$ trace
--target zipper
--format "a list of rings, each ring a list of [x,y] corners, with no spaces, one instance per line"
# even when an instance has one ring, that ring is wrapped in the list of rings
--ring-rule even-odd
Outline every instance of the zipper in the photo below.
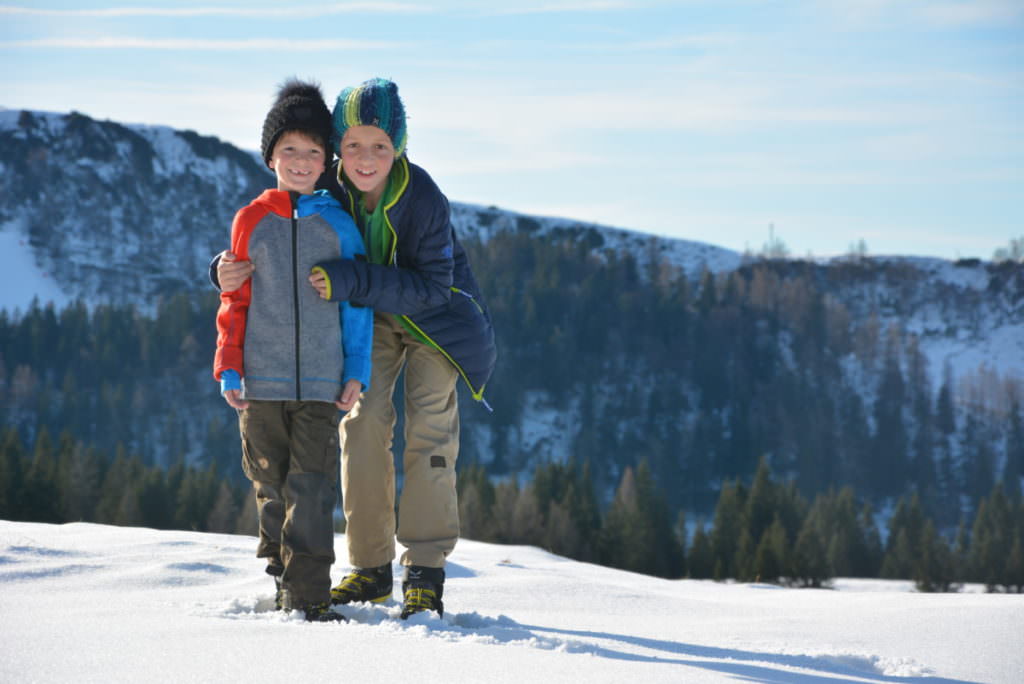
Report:
[[[291,192],[293,205],[292,218],[291,222],[292,236],[293,296],[295,331],[294,345],[295,351],[295,384],[296,400],[301,402],[302,398],[301,394],[300,321],[298,275],[298,259],[297,230],[298,220],[297,197]]]
[[[452,285],[449,289],[453,292],[461,295],[468,298],[482,315],[484,312],[483,308],[476,299],[475,296]]]
[[[444,356],[459,373],[466,385],[471,390],[471,395],[475,400],[480,401],[489,412],[493,413],[493,409],[483,396],[485,386],[481,386],[477,391],[473,386],[464,370],[447,351],[422,330],[409,316],[405,315],[399,316],[405,321],[429,342],[431,346]],[[459,291],[462,294],[471,298],[478,307],[480,306],[471,295]],[[456,288],[451,288],[457,291]]]

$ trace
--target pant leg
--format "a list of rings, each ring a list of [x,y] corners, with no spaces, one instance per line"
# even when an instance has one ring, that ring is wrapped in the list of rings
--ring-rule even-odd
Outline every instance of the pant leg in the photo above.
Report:
[[[282,563],[280,543],[285,511],[283,488],[288,469],[289,447],[282,402],[250,400],[248,409],[239,410],[239,426],[242,444],[242,468],[248,478],[252,481],[255,492],[259,527],[257,557],[268,559],[268,565],[279,567]]]
[[[401,327],[391,314],[376,313],[374,319],[371,385],[342,420],[342,486],[343,506],[346,519],[346,538],[350,562],[353,567],[368,568],[390,563],[395,558],[395,469],[392,448],[396,414],[393,402],[395,384],[405,359]]]
[[[290,460],[283,490],[286,507],[281,536],[281,548],[283,565],[282,586],[288,591],[289,601],[298,606],[329,601],[331,584],[330,569],[335,559],[334,548],[333,512],[337,501],[339,452],[338,435],[339,412],[332,403],[309,401],[289,401],[285,405],[290,441]]]
[[[403,459],[404,477],[399,509],[398,541],[407,548],[402,557],[402,564],[442,568],[459,537],[459,525],[455,467],[458,454],[460,427],[457,400],[457,370],[437,350],[416,340],[406,333],[407,355],[405,371],[405,449]]]

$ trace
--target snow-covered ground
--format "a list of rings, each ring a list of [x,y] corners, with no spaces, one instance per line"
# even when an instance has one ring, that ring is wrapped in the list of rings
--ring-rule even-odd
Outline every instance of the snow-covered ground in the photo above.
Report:
[[[248,537],[77,524],[53,525],[0,521],[0,682],[234,682],[243,681],[446,682],[786,682],[976,682],[1018,684],[1024,681],[1024,596],[977,593],[925,595],[912,592],[906,582],[838,581],[835,590],[795,590],[758,585],[663,580],[571,561],[534,548],[461,541],[448,567],[445,618],[425,613],[401,622],[397,599],[381,606],[341,608],[352,621],[344,624],[307,624],[297,615],[271,611],[272,584],[254,555],[255,539]],[[335,549],[343,553],[345,540],[339,535]],[[338,563],[335,579],[346,569]]]

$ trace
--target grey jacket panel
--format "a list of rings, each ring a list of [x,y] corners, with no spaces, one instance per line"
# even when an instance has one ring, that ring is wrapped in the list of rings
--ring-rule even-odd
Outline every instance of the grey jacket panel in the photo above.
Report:
[[[249,399],[334,401],[342,389],[343,354],[339,306],[320,298],[307,279],[313,265],[322,260],[341,257],[341,245],[336,231],[318,215],[295,219],[283,217],[270,212],[254,228],[249,240],[249,256],[256,268],[252,277],[251,300],[247,316],[244,351],[244,396]]]

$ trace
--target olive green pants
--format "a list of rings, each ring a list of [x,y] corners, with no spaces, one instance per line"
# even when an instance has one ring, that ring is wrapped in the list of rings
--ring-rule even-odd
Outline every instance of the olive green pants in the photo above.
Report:
[[[368,568],[388,564],[396,557],[395,536],[406,549],[401,564],[443,567],[459,536],[459,527],[455,469],[459,443],[459,422],[456,391],[457,371],[441,353],[411,336],[392,314],[375,314],[371,385],[341,423],[342,457],[342,490],[349,558],[353,567]],[[396,524],[395,493],[395,464],[392,449],[396,415],[393,399],[396,382],[404,365],[404,477]]]
[[[257,501],[259,525],[258,557],[268,558],[268,572],[274,574],[282,567],[281,585],[295,606],[328,601],[331,586],[330,569],[335,559],[334,548],[333,512],[337,501],[339,410],[331,403],[312,401],[266,401],[250,400],[248,409],[238,411],[243,450],[242,463],[246,475],[253,483]]]

